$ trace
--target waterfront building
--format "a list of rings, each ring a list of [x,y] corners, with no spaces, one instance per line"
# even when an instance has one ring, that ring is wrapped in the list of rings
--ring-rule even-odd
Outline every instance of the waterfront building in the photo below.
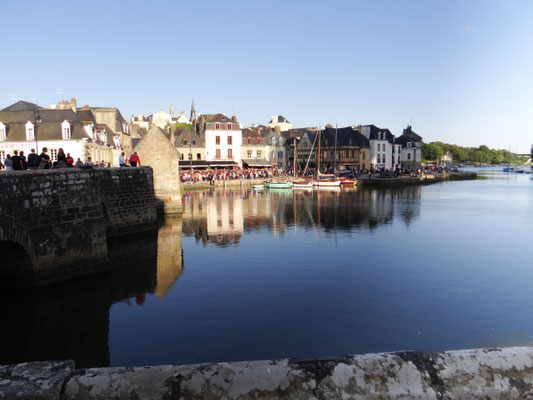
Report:
[[[187,127],[178,127],[180,128],[171,127],[170,139],[177,150],[179,154],[179,162],[180,168],[188,169],[189,168],[197,168],[204,169],[208,167],[206,159],[205,134],[196,133]]]
[[[242,130],[242,139],[241,156],[244,166],[253,168],[258,167],[266,167],[273,166],[285,170],[287,167],[287,159],[286,155],[287,149],[285,145],[285,139],[281,134],[279,128],[274,129],[250,128]]]
[[[89,157],[96,160],[118,166],[118,157],[122,151],[131,152],[131,139],[127,124],[117,108],[89,107],[77,108],[76,101],[73,97],[70,102],[64,101],[50,108],[46,108],[24,101],[20,101],[0,111],[0,160],[3,162],[7,154],[12,154],[14,150],[24,151],[27,156],[33,148],[40,154],[43,147],[47,147],[52,161],[57,161],[57,152],[60,147],[75,159],[79,158],[84,161]]]
[[[402,146],[401,153],[401,160],[403,168],[408,168],[412,170],[416,170],[420,167],[422,158],[422,144],[423,142],[422,137],[415,133],[409,124],[406,129],[403,130],[403,134],[398,138],[396,139],[396,143]]]
[[[142,114],[140,114],[136,116],[132,115],[130,121],[130,125],[132,128],[135,127],[141,128],[145,130],[146,132],[149,130],[150,126],[150,122],[148,118]]]
[[[341,171],[346,170],[363,170],[369,168],[371,159],[370,154],[369,140],[361,133],[353,127],[348,127],[338,128],[328,127],[321,132],[321,165],[328,169],[332,170],[335,164],[337,169]]]
[[[357,129],[369,140],[370,152],[370,168],[379,169],[383,168],[391,170],[393,169],[393,146],[395,142],[394,135],[387,129],[379,128],[374,125],[360,125]]]
[[[240,125],[235,116],[230,118],[221,113],[217,114],[199,115],[196,128],[200,135],[204,135],[205,139],[205,156],[206,160],[211,167],[226,167],[242,166],[241,156],[242,134],[242,130]]]
[[[272,116],[271,120],[270,121],[267,125],[267,127],[272,129],[279,128],[280,132],[284,132],[289,130],[292,129],[292,124],[284,117],[280,115],[276,116]]]

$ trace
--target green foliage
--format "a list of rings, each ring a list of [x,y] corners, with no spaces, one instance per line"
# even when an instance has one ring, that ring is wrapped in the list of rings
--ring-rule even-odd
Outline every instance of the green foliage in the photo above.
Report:
[[[187,128],[190,130],[192,130],[192,124],[189,124],[176,122],[173,126],[173,127],[178,128],[186,127]]]
[[[491,164],[512,163],[518,161],[516,155],[506,150],[497,150],[488,148],[486,145],[482,145],[476,148],[474,147],[463,147],[452,144],[448,144],[440,142],[432,142],[428,144],[423,144],[422,153],[422,159],[429,161],[436,161],[443,155],[449,152],[452,156],[454,163],[461,163],[467,162],[476,163]]]

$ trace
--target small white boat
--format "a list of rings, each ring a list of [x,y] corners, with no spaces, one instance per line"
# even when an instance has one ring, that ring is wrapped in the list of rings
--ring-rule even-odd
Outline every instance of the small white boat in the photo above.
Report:
[[[334,180],[330,179],[319,179],[321,180],[317,180],[313,181],[313,186],[318,187],[329,187],[333,188],[336,187],[340,187],[341,183],[341,181]]]

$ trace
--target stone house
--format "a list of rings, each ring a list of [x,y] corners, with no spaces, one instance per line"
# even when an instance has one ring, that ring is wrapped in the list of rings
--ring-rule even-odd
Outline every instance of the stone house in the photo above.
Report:
[[[207,168],[205,141],[205,135],[193,132],[193,131],[186,127],[175,128],[171,126],[170,140],[177,150],[179,154],[179,162],[180,168]]]
[[[242,135],[242,145],[241,156],[243,161],[243,165],[249,167],[268,167],[273,165],[284,170],[287,168],[287,163],[285,139],[280,133],[279,128],[275,129],[263,129],[259,128],[253,129],[248,128],[243,130]]]
[[[79,158],[86,162],[87,157],[118,166],[118,157],[121,151],[125,151],[127,145],[132,146],[127,125],[116,108],[106,110],[113,110],[114,118],[102,118],[101,108],[94,109],[87,106],[80,109],[76,107],[75,99],[71,99],[70,107],[63,106],[52,108],[45,108],[29,102],[20,101],[0,111],[0,160],[3,162],[7,154],[13,154],[13,150],[24,151],[27,156],[33,148],[40,154],[43,147],[47,147],[52,161],[56,161],[58,149],[61,148],[75,159]]]

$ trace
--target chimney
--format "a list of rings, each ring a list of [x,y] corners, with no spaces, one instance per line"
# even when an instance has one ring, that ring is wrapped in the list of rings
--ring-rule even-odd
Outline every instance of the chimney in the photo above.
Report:
[[[235,115],[231,117],[232,121],[237,122],[237,118]]]
[[[272,123],[277,123],[278,121],[278,116],[272,116]]]
[[[169,127],[169,132],[171,145],[174,147],[175,139],[175,129],[174,129],[171,127]]]
[[[70,103],[71,108],[76,114],[77,112],[77,106],[76,99],[73,97],[72,96]]]

